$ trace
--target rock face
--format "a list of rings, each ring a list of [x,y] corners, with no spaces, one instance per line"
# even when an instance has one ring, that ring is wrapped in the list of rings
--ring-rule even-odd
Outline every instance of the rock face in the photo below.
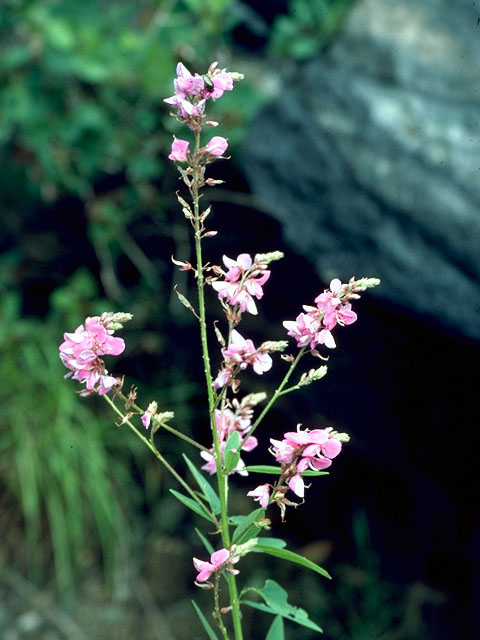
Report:
[[[480,25],[480,5],[464,0],[402,0],[393,3],[382,0],[359,0],[333,45],[325,55],[298,70],[286,83],[278,98],[253,122],[244,151],[244,169],[254,193],[268,205],[283,224],[287,241],[314,264],[319,275],[327,282],[331,277],[378,276],[384,283],[374,294],[438,325],[459,331],[466,336],[480,339]]]

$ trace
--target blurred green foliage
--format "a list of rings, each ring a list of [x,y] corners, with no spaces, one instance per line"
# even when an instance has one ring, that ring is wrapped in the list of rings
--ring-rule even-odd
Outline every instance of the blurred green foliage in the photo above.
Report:
[[[71,593],[76,578],[88,564],[88,552],[99,548],[89,534],[95,529],[104,562],[105,574],[111,577],[119,547],[127,545],[126,513],[120,506],[119,488],[129,480],[124,456],[116,459],[111,455],[114,433],[111,419],[100,412],[95,413],[91,404],[79,403],[72,388],[62,380],[63,372],[56,350],[58,328],[53,324],[34,319],[20,319],[19,297],[14,295],[2,296],[0,308],[0,378],[3,382],[0,389],[0,402],[3,408],[0,435],[0,465],[2,482],[6,485],[10,496],[20,504],[23,515],[24,545],[19,559],[31,576],[38,580],[45,575],[53,558],[58,588],[65,594]]]
[[[270,52],[273,57],[287,57],[301,61],[311,58],[319,53],[331,40],[337,31],[341,22],[356,0],[290,0],[288,14],[279,16],[273,26],[269,47]]]
[[[73,383],[61,380],[64,373],[56,351],[64,330],[74,330],[86,317],[107,310],[128,310],[135,314],[129,341],[130,354],[145,353],[163,361],[168,369],[155,381],[155,399],[174,409],[187,431],[192,410],[188,401],[198,390],[183,376],[190,364],[174,357],[166,358],[168,318],[180,325],[188,322],[170,290],[175,282],[185,286],[184,274],[171,275],[165,265],[173,252],[180,260],[189,258],[188,233],[183,220],[168,216],[177,182],[165,157],[177,125],[162,100],[171,94],[175,65],[180,59],[193,71],[202,72],[211,60],[241,72],[231,33],[250,14],[240,0],[8,0],[0,5],[0,193],[5,229],[14,243],[1,242],[0,271],[0,402],[4,408],[0,430],[0,482],[5,485],[8,498],[20,506],[26,567],[38,581],[48,572],[53,558],[59,591],[68,592],[87,564],[89,555],[100,551],[106,576],[112,573],[120,550],[130,543],[127,531],[141,525],[126,505],[142,499],[157,500],[159,487],[147,468],[141,472],[145,496],[137,496],[131,468],[145,463],[145,457],[112,427],[112,418],[95,399],[77,401]],[[276,17],[268,50],[271,56],[290,56],[302,60],[318,51],[329,38],[349,1],[292,1],[289,15]],[[63,256],[79,241],[91,242],[98,265],[98,275],[80,263],[75,271],[58,276],[47,318],[22,317],[22,290],[25,272],[49,269],[48,257]],[[241,140],[247,122],[268,97],[247,79],[213,106],[232,145]],[[55,228],[25,241],[23,226],[67,197],[79,202],[86,219],[86,238],[73,226],[62,255],[54,241]],[[120,497],[128,485],[127,499]],[[61,217],[68,220],[68,208]]]

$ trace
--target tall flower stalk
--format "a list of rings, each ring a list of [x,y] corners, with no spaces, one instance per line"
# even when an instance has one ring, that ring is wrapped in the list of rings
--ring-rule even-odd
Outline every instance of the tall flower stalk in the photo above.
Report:
[[[283,521],[289,507],[296,508],[304,502],[307,488],[304,477],[324,475],[350,437],[331,428],[307,428],[298,423],[296,431],[286,431],[281,439],[271,439],[268,451],[275,465],[247,466],[242,457],[260,444],[255,434],[278,398],[324,377],[328,371],[326,364],[304,370],[292,385],[291,379],[306,356],[329,360],[323,351],[336,349],[334,331],[358,320],[352,305],[363,291],[380,283],[376,278],[351,279],[347,284],[335,279],[293,320],[283,321],[288,335],[295,340],[294,353],[288,353],[289,340],[266,341],[257,346],[237,330],[245,313],[258,315],[257,305],[271,276],[270,265],[284,255],[277,251],[254,255],[242,252],[235,258],[223,256],[223,266],[203,261],[203,241],[218,233],[205,225],[211,208],[201,209],[201,189],[214,187],[221,182],[208,175],[210,165],[225,154],[229,140],[217,134],[204,143],[204,131],[219,124],[205,118],[206,106],[211,101],[220,99],[225,91],[232,91],[241,74],[229,72],[212,63],[205,75],[192,74],[179,62],[174,83],[174,95],[164,101],[173,108],[172,115],[190,130],[191,140],[173,138],[169,157],[176,165],[189,195],[176,194],[183,214],[192,227],[195,263],[172,260],[182,270],[191,271],[195,278],[197,291],[196,307],[177,291],[178,298],[198,320],[212,446],[197,442],[169,423],[175,418],[172,412],[159,410],[155,400],[144,409],[139,405],[135,386],[127,393],[122,392],[123,378],[112,376],[105,367],[104,356],[120,355],[125,347],[124,340],[113,335],[131,318],[130,314],[108,312],[88,319],[72,333],[65,333],[59,356],[70,371],[67,375],[85,385],[82,395],[100,394],[117,415],[119,425],[126,425],[151,451],[185,493],[171,489],[174,496],[197,515],[208,521],[220,540],[216,550],[206,536],[199,535],[211,559],[192,558],[197,573],[196,586],[213,590],[213,617],[204,616],[195,605],[200,620],[209,638],[243,640],[241,606],[257,607],[275,617],[267,637],[283,637],[283,623],[287,619],[317,631],[322,631],[305,613],[288,604],[286,591],[273,580],[267,580],[263,587],[244,585],[240,592],[236,582],[243,555],[258,552],[301,565],[327,578],[326,571],[306,558],[287,549],[284,540],[261,537],[269,525],[267,510],[271,505],[279,507]],[[230,479],[236,474],[273,474],[276,479],[256,486],[246,493],[259,504],[249,514],[232,514],[229,508],[228,495]],[[197,486],[193,487],[156,447],[155,436],[160,433],[164,436],[176,437],[199,451],[201,460],[194,462],[185,456],[185,462]],[[278,355],[289,365],[281,381],[269,399],[265,393],[239,395],[244,371],[262,375],[270,372]],[[211,328],[207,325],[205,291],[208,285],[216,294],[226,322],[225,336],[217,323]],[[220,363],[216,377],[212,373],[208,333],[212,328],[220,345]],[[260,604],[247,598],[251,592],[264,601]],[[216,489],[211,485],[207,475],[216,476]],[[267,401],[256,418],[257,406]],[[150,438],[143,434],[150,429]],[[227,593],[222,590],[226,581]]]

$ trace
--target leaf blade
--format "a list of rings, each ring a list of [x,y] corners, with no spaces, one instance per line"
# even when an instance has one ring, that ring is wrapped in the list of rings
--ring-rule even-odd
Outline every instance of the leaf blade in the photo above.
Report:
[[[215,524],[215,522],[211,516],[196,502],[192,499],[184,495],[173,489],[168,489],[174,496],[178,500],[198,515]]]
[[[185,461],[189,469],[202,492],[209,503],[212,511],[215,515],[219,515],[221,508],[220,501],[215,491],[208,481],[185,454],[182,454]]]
[[[210,625],[208,621],[196,603],[192,599],[192,604],[208,636],[212,640],[218,640],[218,637]]]
[[[261,541],[251,550],[255,552],[265,553],[288,561],[302,566],[311,570],[331,580],[331,577],[327,571],[310,560],[301,555],[286,549],[268,545],[269,544],[263,544]]]

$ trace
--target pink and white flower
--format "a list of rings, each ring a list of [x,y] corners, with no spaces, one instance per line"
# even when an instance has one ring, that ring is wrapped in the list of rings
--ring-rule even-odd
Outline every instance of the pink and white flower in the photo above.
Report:
[[[269,505],[270,498],[271,484],[263,484],[248,492],[247,496],[253,497],[264,509]]]
[[[330,288],[319,295],[315,298],[316,307],[304,305],[303,307],[305,312],[298,315],[295,321],[284,321],[283,325],[287,330],[288,335],[296,339],[298,348],[309,346],[313,350],[317,345],[322,344],[331,349],[335,348],[336,344],[331,331],[337,324],[342,326],[354,323],[358,316],[352,309],[349,300],[360,297],[355,293],[358,284],[352,280],[349,284],[342,284],[339,279],[333,279],[330,284]]]
[[[65,366],[73,372],[65,375],[86,385],[86,391],[81,395],[88,395],[94,392],[103,395],[109,392],[119,380],[109,375],[101,356],[106,355],[119,355],[125,350],[125,344],[122,338],[113,337],[113,331],[110,327],[112,314],[102,314],[104,315],[86,318],[85,325],[81,325],[72,333],[64,333],[64,341],[59,347],[59,356]]]
[[[171,152],[168,157],[170,160],[180,162],[187,162],[189,142],[184,140],[179,139],[175,139],[172,143],[171,148]]]
[[[228,141],[224,138],[220,136],[213,136],[206,146],[205,150],[209,155],[216,156],[222,156],[226,150],[228,146]]]
[[[262,264],[253,260],[250,254],[243,253],[239,255],[235,261],[227,256],[223,256],[223,261],[228,270],[224,275],[225,281],[217,280],[212,282],[212,287],[217,291],[219,299],[224,300],[232,307],[239,307],[241,312],[247,311],[255,316],[258,313],[254,298],[259,299],[263,298],[263,286],[268,280],[270,276],[270,271]]]
[[[194,557],[193,562],[195,569],[199,572],[196,578],[196,582],[206,582],[213,573],[223,570],[226,566],[230,558],[230,553],[227,549],[223,548],[211,554],[210,562],[200,560]]]

